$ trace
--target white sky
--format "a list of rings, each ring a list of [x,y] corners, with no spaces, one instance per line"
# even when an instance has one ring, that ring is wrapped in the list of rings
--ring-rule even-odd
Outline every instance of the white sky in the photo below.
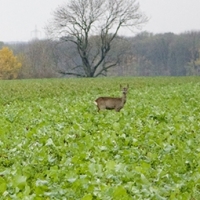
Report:
[[[17,41],[28,41],[34,38],[34,31],[36,26],[38,31],[38,38],[44,38],[44,27],[51,18],[54,10],[60,5],[61,5],[68,0],[0,0],[0,41],[6,42]],[[200,0],[138,0],[141,9],[151,20],[145,25],[141,31],[147,31],[155,33],[161,33],[168,32],[179,33],[187,31],[196,30],[200,30]]]

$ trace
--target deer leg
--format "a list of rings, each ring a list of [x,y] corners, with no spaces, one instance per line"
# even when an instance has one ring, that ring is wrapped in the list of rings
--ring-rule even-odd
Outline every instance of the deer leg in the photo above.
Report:
[[[120,112],[121,108],[115,108],[116,113],[117,112]]]

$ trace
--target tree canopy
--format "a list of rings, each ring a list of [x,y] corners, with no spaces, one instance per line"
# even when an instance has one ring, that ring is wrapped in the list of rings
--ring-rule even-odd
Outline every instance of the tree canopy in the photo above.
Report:
[[[16,56],[14,56],[13,52],[7,47],[3,47],[0,51],[0,79],[12,79],[17,77],[19,69],[21,68],[21,64]]]
[[[147,21],[147,17],[139,10],[139,5],[136,0],[72,0],[60,7],[54,12],[54,18],[47,28],[53,38],[60,38],[61,41],[72,42],[76,47],[81,60],[81,64],[69,67],[66,70],[61,72],[65,74],[86,77],[95,77],[101,75],[105,75],[105,73],[108,69],[117,65],[118,59],[111,63],[107,57],[108,53],[112,48],[113,41],[122,27],[128,27],[131,29],[136,28]]]

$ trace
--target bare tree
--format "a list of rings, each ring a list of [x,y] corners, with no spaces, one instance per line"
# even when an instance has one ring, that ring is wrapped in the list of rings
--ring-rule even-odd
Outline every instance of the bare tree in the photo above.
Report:
[[[65,74],[86,77],[95,77],[100,75],[104,75],[109,68],[114,67],[118,63],[118,59],[114,62],[106,61],[107,53],[112,49],[111,45],[113,41],[116,37],[119,31],[123,27],[133,28],[137,28],[143,23],[147,22],[147,17],[140,12],[139,8],[139,4],[134,0],[71,0],[70,2],[64,5],[59,7],[54,13],[54,17],[52,21],[47,28],[49,32],[54,38],[57,37],[62,41],[71,42],[75,44],[79,55],[81,59],[81,64],[74,67],[72,71],[61,71]]]
[[[19,44],[16,45],[15,50],[18,54],[21,62],[22,63],[22,67],[20,70],[18,78],[48,78],[57,77],[58,75],[56,72],[57,68],[56,65],[56,61],[54,56],[53,51],[55,45],[54,42],[47,40],[34,40],[27,43],[23,43]]]

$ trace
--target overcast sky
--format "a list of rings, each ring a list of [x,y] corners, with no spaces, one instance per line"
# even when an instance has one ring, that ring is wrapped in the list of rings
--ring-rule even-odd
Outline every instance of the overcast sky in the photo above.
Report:
[[[37,36],[40,38],[45,38],[44,27],[51,18],[54,10],[60,5],[61,5],[68,0],[0,0],[0,41],[6,42],[9,41],[28,41],[34,38],[35,34],[34,30],[37,28]],[[200,30],[200,0],[138,0],[141,9],[151,20],[145,25],[141,31],[148,31],[154,33],[162,33],[166,32],[181,33],[187,31],[196,30]]]

